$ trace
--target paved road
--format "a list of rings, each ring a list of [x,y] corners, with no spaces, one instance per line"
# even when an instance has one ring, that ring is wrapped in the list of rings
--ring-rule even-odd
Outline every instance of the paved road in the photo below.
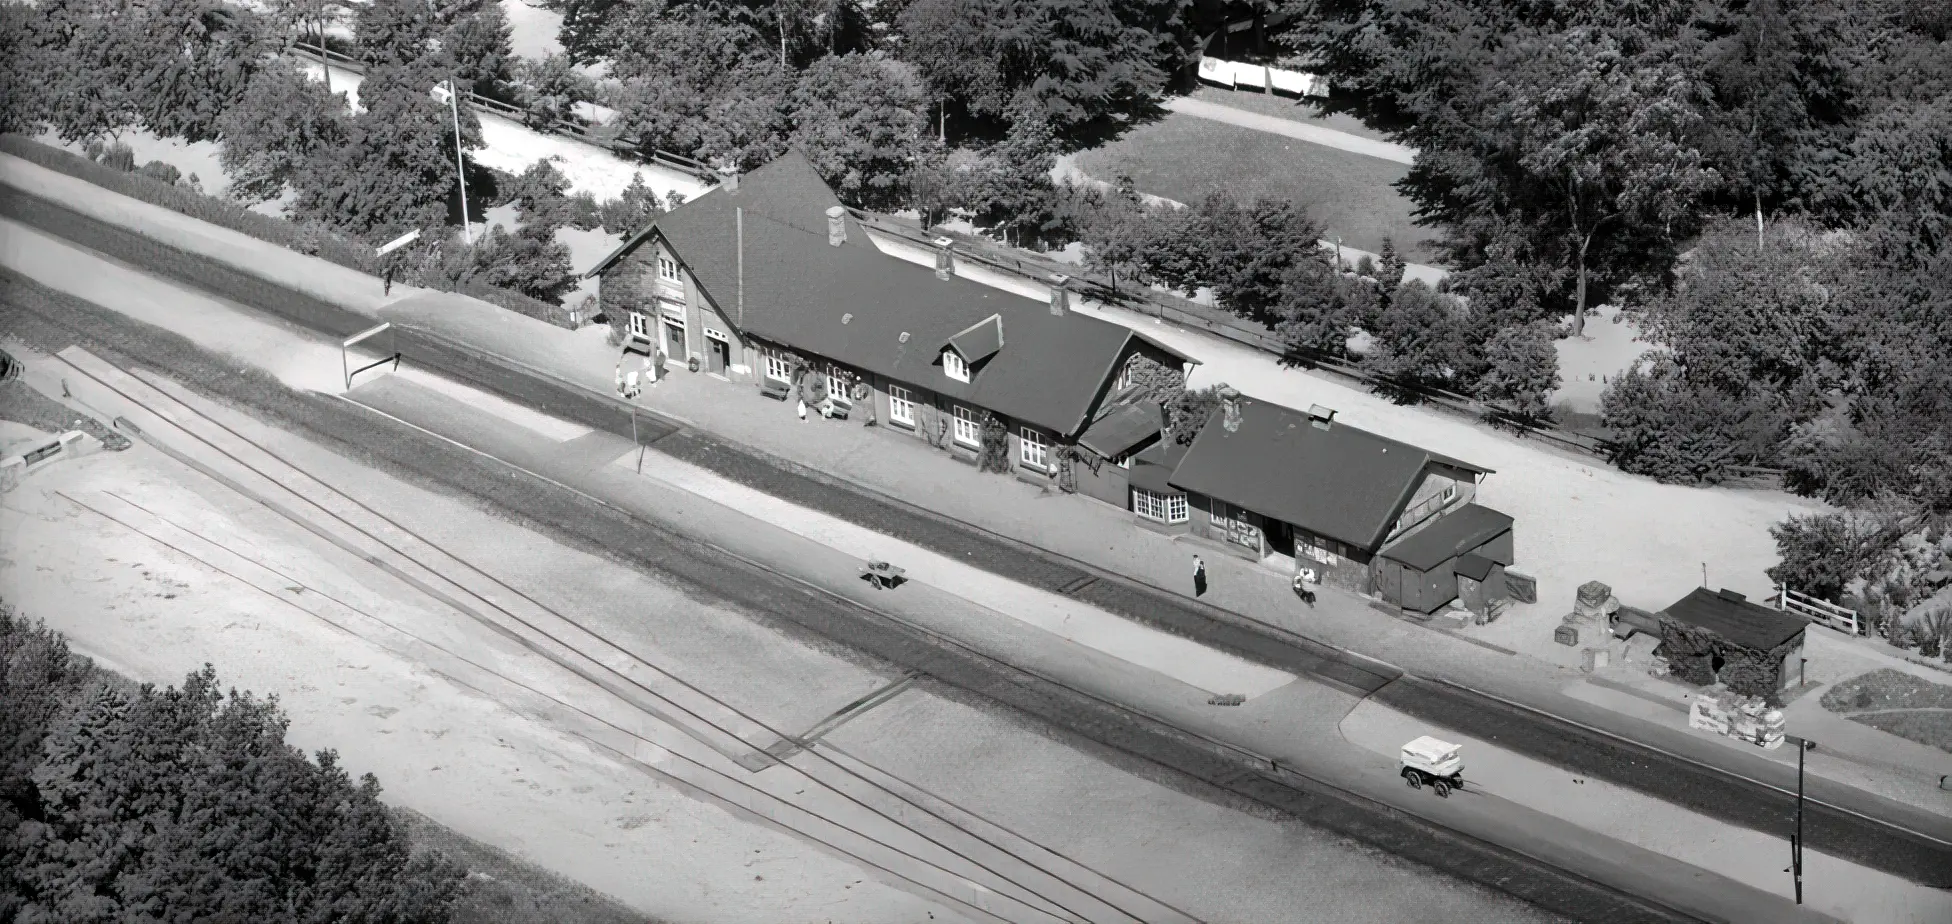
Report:
[[[1363,137],[1334,129],[1252,112],[1190,97],[1173,97],[1166,102],[1166,107],[1182,114],[1243,127],[1406,165],[1414,164],[1416,150],[1403,145]]]
[[[1774,833],[1793,812],[1793,798],[1771,788],[1739,780],[1673,757],[1442,685],[1396,675],[1336,650],[1260,630],[1202,605],[1100,572],[777,460],[769,459],[677,425],[653,424],[644,429],[660,450],[752,487],[1053,592],[1062,593],[1285,670],[1307,674],[1377,697],[1394,708],[1587,776],[1604,779],[1728,822]],[[136,264],[153,266],[187,284],[337,336],[365,327],[368,321],[208,263],[159,261],[155,244],[28,197],[0,193],[0,213]],[[1952,887],[1952,849],[1819,805],[1805,819],[1811,848],[1941,889]],[[589,426],[627,435],[631,424],[625,407],[430,341],[403,344],[418,363]],[[1042,696],[1022,705],[983,682],[972,686],[1066,726],[1064,711]]]

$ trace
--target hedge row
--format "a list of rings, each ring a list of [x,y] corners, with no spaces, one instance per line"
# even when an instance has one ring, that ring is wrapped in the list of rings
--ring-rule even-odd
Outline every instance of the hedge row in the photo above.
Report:
[[[382,273],[372,246],[332,231],[256,212],[236,203],[138,173],[126,172],[17,134],[0,134],[0,151],[105,189],[264,241],[376,277]],[[568,310],[520,293],[469,281],[451,285],[438,280],[429,286],[473,297],[526,316],[572,330],[575,326]]]

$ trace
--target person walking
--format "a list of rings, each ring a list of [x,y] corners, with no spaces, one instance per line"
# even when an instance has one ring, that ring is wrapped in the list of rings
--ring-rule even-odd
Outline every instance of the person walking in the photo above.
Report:
[[[388,266],[385,270],[383,276],[383,295],[390,296],[390,290],[394,274],[394,267]]]
[[[1201,597],[1206,593],[1208,585],[1206,567],[1203,560],[1195,554],[1194,559],[1194,585],[1197,597]]]
[[[798,416],[804,422],[807,418],[807,406],[803,396],[798,400],[797,407]]]

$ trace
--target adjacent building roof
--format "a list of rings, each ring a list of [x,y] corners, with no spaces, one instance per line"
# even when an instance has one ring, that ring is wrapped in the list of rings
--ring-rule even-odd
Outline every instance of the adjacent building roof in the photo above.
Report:
[[[1101,416],[1089,425],[1079,439],[1081,445],[1095,453],[1108,459],[1124,455],[1133,449],[1158,436],[1163,428],[1164,414],[1158,403],[1151,400],[1140,400],[1125,404]]]
[[[1724,589],[1718,593],[1701,586],[1660,613],[1682,623],[1711,631],[1730,643],[1754,650],[1768,651],[1794,639],[1805,631],[1809,622],[1801,617],[1747,601],[1743,595]]]
[[[1381,552],[1382,556],[1418,571],[1428,572],[1456,557],[1477,551],[1487,543],[1513,528],[1514,520],[1508,515],[1473,503],[1441,516],[1431,523]],[[1509,561],[1499,563],[1509,565]]]
[[[1227,431],[1225,412],[1212,415],[1170,480],[1175,485],[1364,549],[1375,549],[1414,491],[1427,464],[1435,460],[1480,475],[1491,471],[1340,423],[1317,428],[1306,414],[1282,406],[1241,397],[1238,429]]]
[[[650,237],[660,236],[723,316],[750,335],[906,383],[1073,438],[1082,428],[1128,346],[1138,341],[1183,362],[1191,361],[1178,352],[1123,326],[1072,312],[1053,316],[1046,302],[992,288],[962,277],[938,280],[931,269],[880,252],[852,216],[845,217],[846,241],[837,247],[828,242],[826,210],[839,204],[805,156],[795,150],[741,178],[736,194],[723,185],[662,216],[590,271],[600,274]],[[998,347],[967,384],[948,379],[938,365],[941,348],[993,316]],[[967,348],[980,351],[987,342],[973,334]],[[1000,342],[1003,327],[1010,329],[1007,347]]]
[[[1459,576],[1482,582],[1487,579],[1494,564],[1490,559],[1474,554],[1466,554],[1457,558],[1453,567],[1453,573]]]
[[[1157,494],[1174,494],[1183,492],[1169,484],[1173,473],[1185,456],[1187,448],[1168,441],[1162,441],[1142,451],[1135,456],[1128,474],[1128,485]]]

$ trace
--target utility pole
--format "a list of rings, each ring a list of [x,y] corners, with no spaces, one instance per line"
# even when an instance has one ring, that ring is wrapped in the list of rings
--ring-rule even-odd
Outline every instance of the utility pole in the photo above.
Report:
[[[1805,794],[1805,752],[1816,748],[1815,742],[1796,736],[1785,735],[1785,739],[1797,747],[1798,757],[1797,800],[1796,804],[1795,831],[1791,836],[1792,864],[1788,872],[1793,873],[1795,902],[1799,905],[1803,904],[1803,850],[1804,842],[1803,825]]]

